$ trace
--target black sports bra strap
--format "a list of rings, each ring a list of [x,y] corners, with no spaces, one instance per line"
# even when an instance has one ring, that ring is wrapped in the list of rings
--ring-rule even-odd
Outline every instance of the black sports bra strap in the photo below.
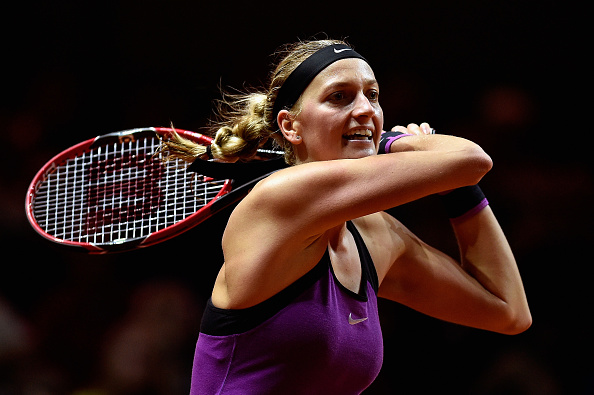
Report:
[[[365,280],[369,281],[373,289],[377,295],[379,287],[379,281],[375,267],[374,263],[363,239],[356,227],[352,221],[347,221],[347,228],[352,234],[356,244],[359,254],[362,266],[362,280],[365,281]]]

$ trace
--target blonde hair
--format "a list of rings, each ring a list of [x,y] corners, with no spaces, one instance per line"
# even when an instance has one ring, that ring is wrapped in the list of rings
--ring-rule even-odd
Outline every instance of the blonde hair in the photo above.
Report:
[[[250,159],[256,155],[257,149],[270,142],[284,150],[286,163],[292,165],[296,162],[292,144],[285,139],[281,133],[277,133],[276,120],[273,113],[273,107],[279,90],[291,73],[306,59],[314,53],[327,46],[346,43],[344,41],[327,39],[328,40],[302,41],[282,47],[275,55],[281,59],[270,75],[268,88],[244,93],[229,94],[222,91],[222,99],[218,101],[216,110],[217,118],[212,122],[211,130],[206,133],[214,137],[210,150],[213,158],[230,161]],[[200,145],[174,134],[169,141],[164,141],[162,150],[168,158],[179,158],[190,162],[197,158],[206,154],[206,147]],[[298,114],[301,107],[301,100],[298,100],[289,111],[294,117]]]

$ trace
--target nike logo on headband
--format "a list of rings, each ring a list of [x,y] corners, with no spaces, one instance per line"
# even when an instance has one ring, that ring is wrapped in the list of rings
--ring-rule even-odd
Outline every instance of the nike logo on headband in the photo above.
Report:
[[[345,51],[349,51],[353,49],[350,48],[346,48],[338,50],[339,49],[333,48],[334,52],[335,53],[337,54]]]
[[[337,44],[336,46],[332,45],[326,46],[318,50],[305,59],[287,78],[279,90],[273,106],[273,119],[276,119],[279,112],[283,109],[291,109],[312,79],[324,69],[336,61],[347,58],[359,58],[365,61],[365,59],[353,49],[343,44]],[[275,124],[275,128],[279,126]]]

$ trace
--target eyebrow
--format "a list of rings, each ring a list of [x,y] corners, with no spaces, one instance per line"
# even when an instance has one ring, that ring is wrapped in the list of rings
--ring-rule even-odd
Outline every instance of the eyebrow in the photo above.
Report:
[[[348,86],[353,85],[349,82],[343,81],[335,81],[337,82],[332,82],[326,86],[325,85],[324,90],[329,90]],[[374,85],[379,85],[376,79],[366,79],[364,82],[365,86]]]

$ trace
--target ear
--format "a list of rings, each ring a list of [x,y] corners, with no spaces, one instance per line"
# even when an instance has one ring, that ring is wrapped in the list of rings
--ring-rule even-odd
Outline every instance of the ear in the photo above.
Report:
[[[278,124],[281,132],[287,141],[295,145],[301,143],[302,141],[301,137],[296,129],[296,123],[289,111],[285,110],[281,110],[278,114],[277,119]]]

